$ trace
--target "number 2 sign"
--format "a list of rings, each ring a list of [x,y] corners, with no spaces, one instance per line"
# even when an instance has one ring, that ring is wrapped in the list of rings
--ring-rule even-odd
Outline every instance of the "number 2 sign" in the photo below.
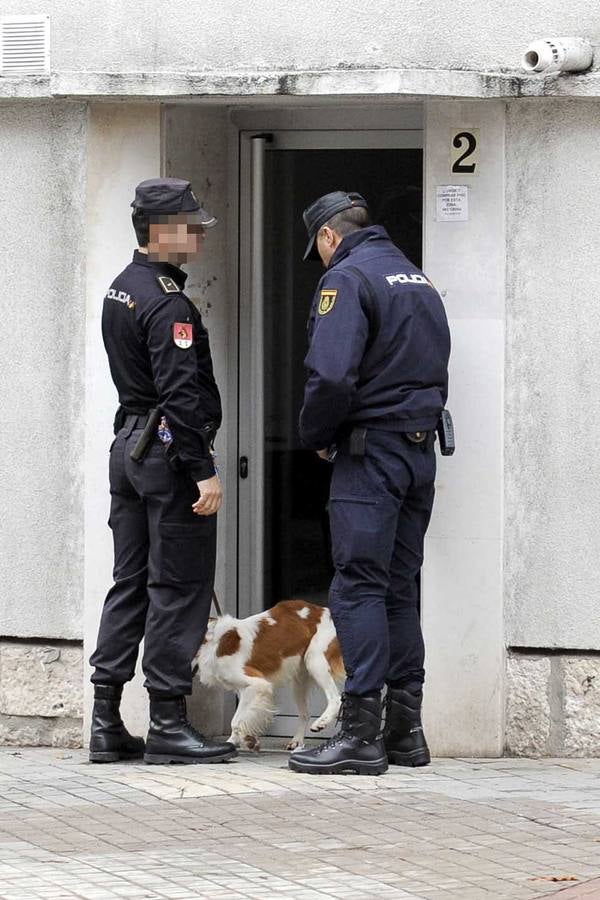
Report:
[[[450,173],[462,176],[469,175],[475,176],[479,174],[479,129],[460,129],[454,128],[451,133],[450,162]]]

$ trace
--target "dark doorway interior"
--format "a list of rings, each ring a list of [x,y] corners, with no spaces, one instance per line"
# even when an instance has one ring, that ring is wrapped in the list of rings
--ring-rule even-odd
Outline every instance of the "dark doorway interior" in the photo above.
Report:
[[[329,465],[301,447],[296,426],[302,402],[305,375],[303,361],[307,349],[306,324],[314,291],[323,270],[319,263],[302,261],[306,238],[301,211],[318,196],[337,189],[358,191],[366,197],[375,221],[385,226],[396,243],[416,265],[421,266],[422,242],[422,149],[351,150],[268,150],[266,157],[264,342],[265,388],[265,484],[264,601],[265,609],[282,599],[296,597],[323,604],[327,602],[327,592],[332,573],[326,508],[330,474]]]

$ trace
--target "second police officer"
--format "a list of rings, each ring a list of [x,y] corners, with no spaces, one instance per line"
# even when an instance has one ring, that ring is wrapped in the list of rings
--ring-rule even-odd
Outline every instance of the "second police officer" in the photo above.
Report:
[[[96,649],[92,657],[94,692],[90,760],[98,763],[140,757],[153,764],[217,762],[231,758],[236,752],[232,744],[207,741],[187,720],[185,698],[192,691],[192,661],[205,634],[212,596],[216,549],[216,515],[223,497],[211,450],[214,437],[221,421],[221,401],[214,377],[207,333],[200,314],[183,292],[187,276],[179,266],[199,254],[207,231],[217,220],[201,208],[188,181],[166,178],[143,181],[136,189],[132,217],[139,245],[131,262],[113,282],[104,300],[102,328],[111,374],[120,399],[109,466],[111,500],[110,523],[114,540],[114,583],[104,603]],[[119,707],[123,686],[134,674],[139,645],[144,638],[143,668],[150,701],[150,725],[147,741],[129,736],[121,719]]]
[[[333,461],[329,511],[335,572],[330,591],[330,608],[339,638],[347,674],[340,732],[317,748],[295,751],[288,762],[292,770],[309,773],[354,771],[360,774],[380,774],[392,763],[413,766],[426,765],[430,758],[420,719],[424,676],[424,646],[419,614],[419,575],[423,559],[424,539],[432,511],[436,467],[434,439],[447,396],[450,335],[441,297],[423,273],[394,245],[383,227],[372,225],[365,199],[359,194],[336,191],[319,198],[303,213],[309,239],[305,257],[320,258],[326,270],[317,287],[309,322],[310,347],[305,362],[308,375],[299,429],[304,445]],[[388,685],[385,731],[381,736],[381,690]]]

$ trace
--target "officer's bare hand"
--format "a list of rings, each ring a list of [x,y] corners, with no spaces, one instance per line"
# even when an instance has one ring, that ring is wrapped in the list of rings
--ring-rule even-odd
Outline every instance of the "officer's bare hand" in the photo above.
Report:
[[[319,450],[318,449],[317,454],[321,459],[325,460],[329,459],[330,448],[324,448],[326,449]]]
[[[221,506],[223,497],[223,491],[219,477],[216,475],[208,479],[197,482],[198,489],[200,493],[200,497],[192,507],[194,513],[198,515],[209,516],[217,513]]]

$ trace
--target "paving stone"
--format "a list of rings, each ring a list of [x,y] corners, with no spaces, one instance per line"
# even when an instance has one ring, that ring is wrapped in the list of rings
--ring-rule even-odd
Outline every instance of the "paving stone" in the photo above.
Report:
[[[352,898],[472,898],[501,897],[526,900],[556,892],[556,882],[530,879],[574,874],[584,883],[600,873],[600,760],[571,762],[541,760],[437,761],[418,779],[412,771],[394,770],[380,779],[298,777],[285,768],[284,754],[243,755],[229,766],[172,767],[150,772],[140,764],[117,764],[100,768],[88,765],[83,752],[64,754],[45,749],[0,751],[0,898],[83,897],[92,900],[112,900],[116,897],[179,900],[202,897],[261,898],[288,897],[299,900],[327,897]],[[262,789],[276,782],[277,792]]]

